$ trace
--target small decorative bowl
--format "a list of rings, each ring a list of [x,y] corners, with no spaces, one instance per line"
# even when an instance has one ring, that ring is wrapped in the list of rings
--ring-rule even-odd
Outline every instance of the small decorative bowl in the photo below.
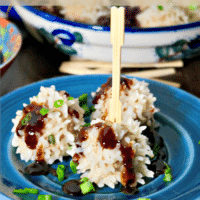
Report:
[[[16,26],[14,24],[7,20],[3,18],[0,18],[0,49],[1,57],[3,62],[0,63],[0,68],[1,74],[2,76],[5,72],[11,65],[19,51],[21,47],[22,41],[22,36],[20,32]]]
[[[110,27],[106,27],[98,25],[92,25],[74,22],[60,18],[36,9],[30,6],[14,6],[15,10],[20,17],[31,34],[38,40],[42,42],[45,40],[65,54],[85,59],[112,62],[112,46],[110,40]],[[155,63],[163,61],[171,61],[186,58],[191,58],[200,54],[200,21],[192,23],[167,27],[145,28],[125,28],[125,41],[122,47],[122,55],[121,59],[122,63]]]

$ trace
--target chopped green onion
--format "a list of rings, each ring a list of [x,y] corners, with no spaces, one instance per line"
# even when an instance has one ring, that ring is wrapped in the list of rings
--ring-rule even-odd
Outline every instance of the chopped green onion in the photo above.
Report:
[[[16,190],[18,189],[13,190],[13,193],[24,194],[38,194],[39,193],[37,189],[29,188],[23,188],[25,189],[20,189]]]
[[[75,168],[79,165],[76,163],[74,163],[71,159],[70,163],[70,167],[73,173],[76,174],[77,173],[77,169]]]
[[[72,146],[69,142],[68,144],[68,150],[71,150],[72,148]]]
[[[82,107],[83,105],[87,105],[87,100],[88,94],[82,94],[79,98],[79,106]]]
[[[55,136],[52,134],[48,136],[48,139],[49,143],[55,145]]]
[[[26,116],[28,120],[31,120],[32,116],[31,112],[30,114],[29,112]]]
[[[165,170],[165,174],[167,174],[171,173],[171,170],[169,166],[165,163],[163,164],[165,164],[167,168]]]
[[[58,167],[56,171],[56,172],[58,176],[59,181],[62,182],[64,179],[64,174],[65,166],[63,165],[58,165]]]
[[[39,193],[37,189],[29,188],[25,188],[24,191],[28,194],[38,194]]]
[[[82,107],[85,111],[85,112],[84,116],[89,117],[91,113],[90,114],[90,110],[87,105],[83,105]]]
[[[85,177],[81,179],[80,182],[85,182],[89,180],[87,177]]]
[[[68,100],[73,100],[75,98],[71,97],[68,97]]]
[[[22,125],[26,125],[31,119],[32,115],[31,113],[28,113],[21,122]]]
[[[86,194],[92,191],[95,191],[95,189],[91,182],[89,181],[85,182],[80,185],[81,190],[83,194]]]
[[[61,99],[54,102],[54,107],[58,108],[62,106],[64,103],[65,102]]]
[[[162,179],[166,182],[170,182],[172,179],[172,178],[171,174],[165,174],[165,177]]]
[[[49,111],[49,109],[42,108],[40,111],[40,114],[44,115],[43,116],[47,114]]]
[[[35,97],[38,98],[38,95]]]
[[[96,110],[93,105],[92,107],[91,105],[90,110],[92,112],[96,111]]]
[[[52,196],[50,195],[39,195],[38,198],[38,200],[52,200]]]
[[[21,122],[22,125],[26,125],[27,124],[29,120],[26,118],[24,118]]]
[[[88,127],[92,124],[88,123],[84,123],[86,124],[81,127]]]
[[[159,10],[164,10],[163,6],[159,5],[157,6]]]
[[[200,146],[200,141],[198,143]]]
[[[171,170],[169,166],[165,163],[165,164],[167,168],[165,170],[165,177],[162,179],[166,182],[168,182],[172,180]]]
[[[70,146],[69,145],[68,150],[72,150],[72,146]]]
[[[24,194],[28,194],[27,190],[21,189],[16,189],[12,191],[14,192],[12,193]]]
[[[140,199],[136,199],[139,200],[152,200],[148,198],[138,198]]]
[[[190,5],[188,6],[191,11],[195,11],[197,8],[197,6],[195,5]]]
[[[36,189],[30,188],[28,190],[30,194],[38,194],[40,192]]]

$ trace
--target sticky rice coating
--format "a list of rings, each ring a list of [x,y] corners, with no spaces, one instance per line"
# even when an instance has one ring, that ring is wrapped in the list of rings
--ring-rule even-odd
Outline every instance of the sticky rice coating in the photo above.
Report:
[[[149,177],[153,177],[155,173],[147,169],[146,164],[150,164],[150,159],[148,158],[154,156],[152,151],[148,143],[148,138],[140,133],[147,127],[145,126],[140,126],[140,122],[130,119],[129,126],[104,121],[100,119],[91,121],[91,127],[85,127],[81,129],[76,140],[77,147],[74,155],[72,161],[78,164],[77,169],[77,173],[83,173],[80,178],[88,177],[90,181],[96,183],[98,187],[102,187],[106,185],[112,188],[119,182],[123,185],[128,185],[134,188],[138,183],[145,184],[145,182],[142,178],[146,176]],[[129,165],[129,169],[125,167]],[[132,168],[132,172],[130,168]]]
[[[147,83],[143,81],[139,81],[136,79],[130,79],[123,77],[121,77],[120,94],[120,100],[122,104],[122,123],[126,125],[129,120],[129,118],[140,121],[142,125],[143,124],[151,126],[154,113],[158,111],[158,110],[154,105],[154,101],[155,103],[156,99],[150,91],[148,87],[148,83]],[[109,120],[109,115],[108,115],[110,104],[110,100],[112,97],[112,79],[108,78],[107,82],[100,87],[102,88],[98,88],[96,92],[91,93],[92,97],[94,98],[92,102],[95,104],[94,107],[96,111],[92,113],[91,118],[94,119],[100,118],[104,120]]]
[[[52,85],[51,87],[41,87],[38,96],[34,96],[28,100],[30,100],[30,105],[23,104],[24,108],[23,111],[19,110],[16,112],[16,116],[12,121],[14,125],[11,131],[15,133],[12,142],[12,146],[17,148],[16,153],[19,153],[22,160],[29,161],[29,160],[36,161],[34,160],[41,161],[41,158],[49,164],[52,164],[56,159],[63,160],[63,156],[67,155],[66,151],[68,150],[68,155],[73,155],[75,146],[74,139],[74,132],[79,130],[80,126],[85,124],[83,119],[84,111],[79,105],[78,99],[68,100],[69,94],[63,90],[59,92],[55,90],[55,86]],[[23,126],[22,127],[21,122],[25,116],[25,112],[32,112],[32,118],[27,125]],[[54,106],[54,102],[58,100],[63,100],[64,104],[57,108]],[[49,110],[47,114],[43,116],[40,112],[41,108],[44,108]],[[55,142],[56,143],[52,143],[49,139],[50,135],[54,138]],[[30,124],[32,119],[32,126]]]

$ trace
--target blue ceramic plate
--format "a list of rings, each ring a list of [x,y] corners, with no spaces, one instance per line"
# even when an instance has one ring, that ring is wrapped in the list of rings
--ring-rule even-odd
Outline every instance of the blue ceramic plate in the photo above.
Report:
[[[178,200],[187,200],[200,199],[200,144],[198,144],[200,140],[200,100],[197,98],[181,90],[164,84],[149,80],[145,80],[149,85],[150,90],[157,98],[156,105],[161,111],[154,117],[161,125],[159,132],[164,139],[168,152],[168,163],[172,167],[173,181],[168,184],[163,181],[163,174],[146,185],[140,187],[138,195],[126,195],[119,192],[119,184],[114,190],[107,187],[100,189],[94,194],[87,195],[78,199],[93,200],[91,199],[100,200],[107,199],[112,200],[137,199],[140,197],[148,198],[152,200],[165,200],[169,199]],[[55,78],[38,82],[16,90],[6,95],[1,98],[1,152],[1,192],[3,193],[0,199],[7,198],[19,199],[22,198],[28,200],[37,199],[37,195],[28,195],[19,197],[12,194],[13,189],[26,188],[37,188],[40,194],[51,194],[53,200],[76,199],[63,193],[61,189],[63,182],[58,182],[57,178],[50,175],[46,176],[32,176],[22,175],[18,170],[23,168],[28,164],[21,160],[15,152],[16,149],[11,146],[11,142],[13,135],[11,131],[13,125],[11,119],[15,117],[16,111],[23,108],[23,103],[29,103],[29,97],[37,95],[41,86],[48,87],[55,84],[57,90],[67,90],[72,96],[77,97],[84,93],[90,93],[98,88],[101,84],[105,83],[109,75],[89,75],[87,76],[71,76]],[[77,178],[80,175],[70,175],[68,179]],[[88,101],[91,105],[91,96]],[[68,164],[69,161],[64,163]]]

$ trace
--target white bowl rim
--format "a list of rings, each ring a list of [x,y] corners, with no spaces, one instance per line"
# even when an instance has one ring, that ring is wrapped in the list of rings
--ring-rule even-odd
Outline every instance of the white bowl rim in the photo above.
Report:
[[[110,31],[110,27],[109,26],[93,25],[83,23],[75,22],[58,17],[51,14],[46,13],[30,6],[23,6],[24,8],[33,13],[45,19],[46,20],[54,22],[58,22],[64,24],[80,28],[82,28],[90,30],[104,32],[108,32]],[[172,26],[159,27],[149,28],[132,28],[126,27],[125,30],[126,33],[148,33],[157,32],[155,33],[162,32],[168,32],[190,29],[198,27],[200,27],[200,21],[196,21],[198,22],[195,22],[184,24]]]

